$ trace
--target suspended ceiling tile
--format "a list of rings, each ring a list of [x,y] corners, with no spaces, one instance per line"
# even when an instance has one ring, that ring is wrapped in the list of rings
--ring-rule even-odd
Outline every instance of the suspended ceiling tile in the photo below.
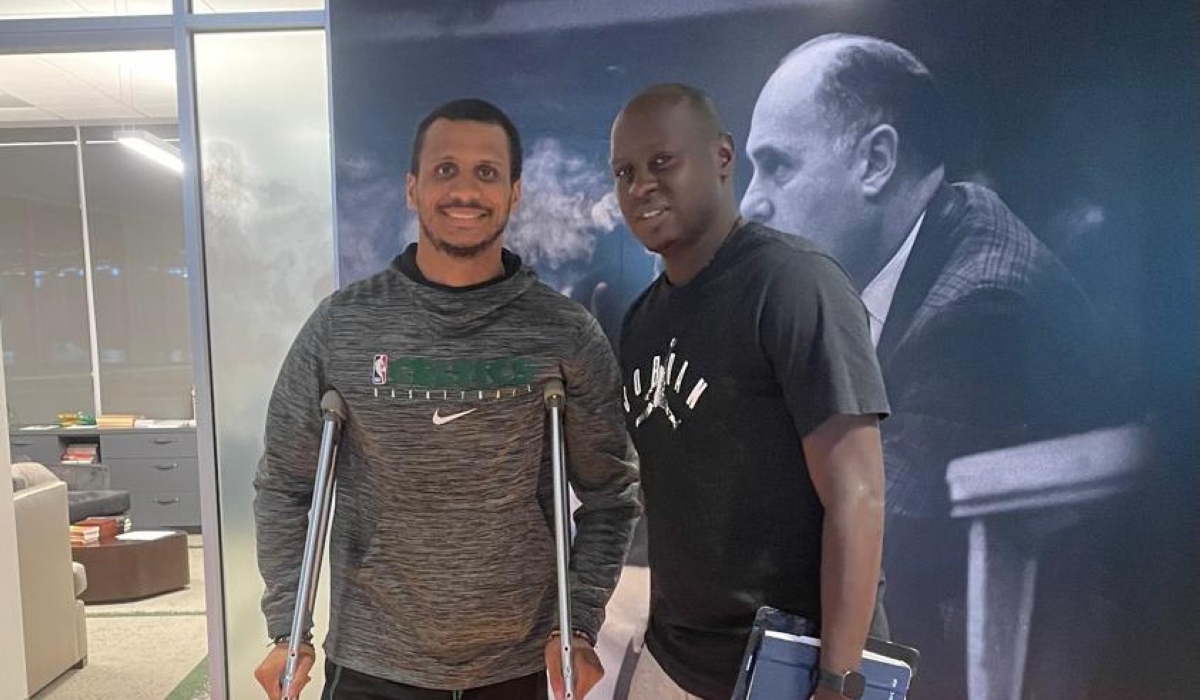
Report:
[[[173,101],[167,102],[140,103],[135,106],[136,110],[148,117],[159,119],[169,119],[173,121],[177,118],[177,103]]]
[[[39,109],[32,107],[20,108],[0,109],[0,122],[8,123],[11,122],[46,122],[57,121],[60,119],[54,115]]]
[[[74,94],[95,92],[95,88],[75,78],[36,56],[0,56],[0,89],[24,99],[32,101],[33,96],[54,93],[69,93]]]
[[[176,96],[173,51],[113,52],[86,54],[51,54],[32,56],[0,56],[0,92],[34,107],[57,114],[85,115],[72,118],[85,120],[118,118],[131,119],[150,117],[157,119],[174,119]]]
[[[170,14],[172,10],[171,0],[73,0],[90,15],[135,15]]]
[[[95,105],[83,107],[64,107],[53,110],[66,120],[79,121],[120,119],[139,120],[144,116],[130,107],[117,103],[111,103],[107,105]]]
[[[77,4],[68,0],[3,0],[0,4],[0,17],[17,18],[28,18],[58,16],[80,16],[86,14]]]
[[[173,50],[160,51],[114,52],[87,54],[64,54],[43,56],[43,60],[55,68],[103,93],[109,97],[128,104],[134,104],[140,99],[161,100],[165,98],[173,99],[175,95],[175,67]]]
[[[0,91],[0,109],[26,108],[32,106],[27,102],[16,97],[16,96]]]

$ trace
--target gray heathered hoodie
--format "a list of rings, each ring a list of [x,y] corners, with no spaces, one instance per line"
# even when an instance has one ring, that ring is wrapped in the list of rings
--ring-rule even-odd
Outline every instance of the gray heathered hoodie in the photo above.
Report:
[[[258,560],[266,588],[262,604],[270,637],[289,633],[320,436],[320,400],[325,389],[338,389],[349,409],[339,460],[335,515],[330,536],[331,622],[324,649],[331,661],[363,673],[426,688],[466,689],[505,681],[541,670],[546,637],[556,623],[550,452],[542,389],[548,378],[562,378],[567,388],[565,419],[570,483],[583,505],[577,512],[571,571],[574,627],[594,635],[603,621],[604,607],[616,583],[638,511],[636,459],[619,411],[620,379],[610,346],[596,322],[583,308],[539,282],[517,257],[505,252],[507,275],[502,280],[459,291],[420,280],[410,249],[383,272],[334,293],[320,304],[298,335],[281,369],[268,409],[264,451],[255,480]]]

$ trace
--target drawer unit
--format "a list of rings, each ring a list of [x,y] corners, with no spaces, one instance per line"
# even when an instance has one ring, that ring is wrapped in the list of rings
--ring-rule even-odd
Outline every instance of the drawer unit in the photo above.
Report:
[[[198,460],[194,457],[161,457],[157,458],[121,458],[105,459],[109,470],[111,488],[133,492],[176,491],[198,491],[199,486],[198,473]]]
[[[14,430],[10,433],[11,453],[14,458],[42,462],[61,475],[76,476],[87,470],[106,470],[107,488],[129,491],[134,528],[142,529],[165,526],[195,528],[200,526],[199,477],[196,434],[194,428],[106,430],[88,427],[72,429],[57,428],[43,432]],[[99,465],[94,467],[62,465],[61,460],[67,445],[80,442],[98,443]],[[83,477],[68,481],[72,488],[89,489],[105,487],[103,483],[93,483]]]
[[[111,488],[130,491],[131,517],[135,528],[141,529],[165,526],[200,527],[199,494],[199,474],[195,430],[165,430],[149,429],[100,434],[102,459],[109,469]]]
[[[197,443],[194,431],[173,431],[148,430],[123,433],[101,433],[101,453],[105,462],[126,458],[196,457],[197,453]]]
[[[131,493],[131,517],[135,530],[169,526],[197,526],[200,522],[199,494],[194,491],[163,491]]]
[[[63,449],[57,436],[50,434],[32,434],[19,432],[10,434],[10,448],[11,458],[15,461],[32,461],[44,464],[56,464],[60,461]]]

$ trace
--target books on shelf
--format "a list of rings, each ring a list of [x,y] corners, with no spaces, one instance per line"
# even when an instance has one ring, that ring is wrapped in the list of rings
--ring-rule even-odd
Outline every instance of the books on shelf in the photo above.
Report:
[[[137,421],[144,417],[140,415],[130,414],[102,414],[97,417],[96,422],[97,428],[104,429],[125,428],[129,429],[134,428]]]
[[[98,443],[90,442],[81,442],[77,443],[69,443],[60,460],[62,464],[77,465],[93,465],[98,463],[98,451],[99,447]]]

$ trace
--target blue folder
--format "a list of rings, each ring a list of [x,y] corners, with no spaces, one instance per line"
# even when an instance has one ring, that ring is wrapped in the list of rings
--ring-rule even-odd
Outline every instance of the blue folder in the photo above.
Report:
[[[762,608],[756,618],[732,700],[806,700],[813,693],[820,652],[820,641],[816,634],[816,625],[806,619],[769,608]],[[870,639],[861,663],[861,672],[867,680],[863,700],[904,700],[920,656],[915,649],[878,640]]]

